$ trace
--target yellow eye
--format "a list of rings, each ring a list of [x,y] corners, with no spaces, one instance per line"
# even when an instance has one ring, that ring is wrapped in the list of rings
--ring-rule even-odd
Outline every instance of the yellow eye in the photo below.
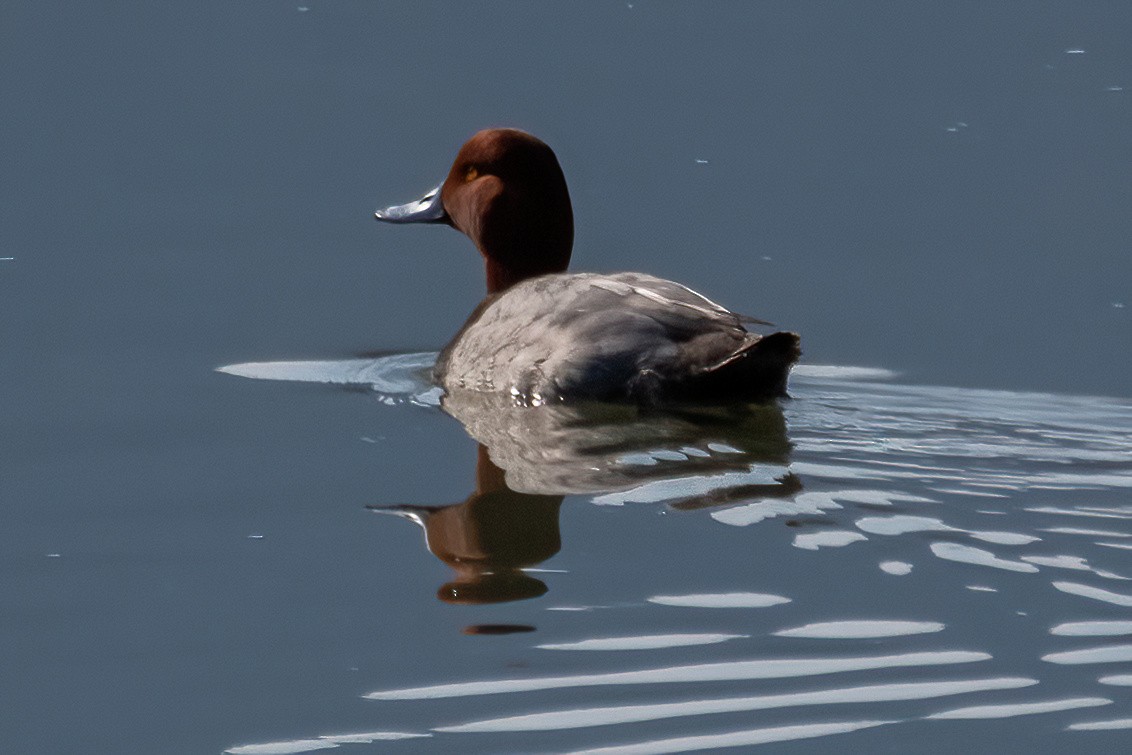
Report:
[[[470,182],[478,177],[478,170],[474,167],[469,167],[466,172],[464,178],[466,182]]]

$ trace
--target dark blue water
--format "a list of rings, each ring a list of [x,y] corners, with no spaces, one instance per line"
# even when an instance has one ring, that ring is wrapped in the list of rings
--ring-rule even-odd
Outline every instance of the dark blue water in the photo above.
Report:
[[[1116,751],[1127,737],[1129,656],[1130,314],[1132,11],[1126,3],[814,4],[384,4],[310,1],[194,4],[11,2],[0,8],[2,132],[0,238],[0,735],[11,752],[217,752],[254,743],[312,742],[259,750],[282,752],[335,744],[356,751],[558,752],[633,745],[644,753],[772,743],[776,751]],[[449,229],[376,227],[370,211],[435,186],[463,139],[490,124],[524,127],[552,144],[569,179],[577,224],[574,270],[641,270],[682,281],[720,302],[802,333],[806,363],[781,414],[639,422],[632,417],[587,417],[582,435],[555,416],[439,408],[411,366],[367,355],[435,351],[456,329],[484,291],[480,264],[467,241]],[[267,383],[214,372],[221,365],[319,359],[315,373]],[[371,360],[338,386],[316,383],[355,357]],[[428,697],[420,689],[466,683],[458,697]],[[813,371],[830,364],[886,368],[883,372]],[[511,679],[537,680],[524,692],[494,692]],[[371,745],[318,737],[371,734]]]
[[[415,376],[431,354],[368,360],[233,365],[223,371],[245,377],[322,383],[370,391],[380,413],[445,411],[461,421],[490,457],[469,462],[466,500],[410,505],[387,500],[372,506],[375,513],[399,515],[422,528],[426,546],[450,571],[435,578],[438,599],[463,608],[461,633],[503,651],[502,658],[441,640],[407,673],[381,663],[382,686],[363,695],[374,705],[369,728],[343,736],[320,729],[308,736],[232,748],[234,753],[289,752],[390,740],[429,751],[679,752],[774,743],[825,750],[810,739],[852,734],[847,747],[946,752],[960,746],[987,752],[1004,746],[1037,751],[1111,747],[1127,735],[1132,593],[1127,551],[1132,550],[1132,403],[1126,400],[888,384],[883,370],[801,367],[794,379],[794,397],[786,406],[662,415],[551,406],[536,410],[459,392],[443,397]]]

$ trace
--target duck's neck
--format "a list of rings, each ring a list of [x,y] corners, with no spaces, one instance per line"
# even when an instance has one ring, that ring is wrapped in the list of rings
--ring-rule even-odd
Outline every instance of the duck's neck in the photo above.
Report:
[[[533,244],[518,244],[502,247],[493,245],[490,252],[480,247],[485,261],[485,273],[488,295],[501,292],[524,280],[548,274],[565,272],[569,265],[572,243],[572,228],[568,228],[552,243],[545,243],[540,246]]]
[[[488,450],[482,443],[478,445],[476,472],[476,494],[480,495],[501,490],[507,490],[504,471],[495,464],[490,458]]]
[[[501,182],[490,176],[478,183],[477,188],[463,204],[456,200],[454,212],[450,210],[453,225],[470,237],[485,260],[487,289],[489,294],[499,293],[524,280],[542,275],[565,272],[569,264],[574,237],[573,216],[568,192],[560,169],[554,161],[550,177],[538,183],[528,181],[506,191]]]
[[[506,290],[516,284],[525,280],[547,274],[565,272],[568,264],[549,266],[542,266],[526,269],[517,269],[491,257],[485,257],[485,266],[487,289],[487,294],[495,294]]]
[[[494,259],[485,256],[485,264],[487,291],[489,295],[501,292],[509,288],[523,279],[507,267]]]

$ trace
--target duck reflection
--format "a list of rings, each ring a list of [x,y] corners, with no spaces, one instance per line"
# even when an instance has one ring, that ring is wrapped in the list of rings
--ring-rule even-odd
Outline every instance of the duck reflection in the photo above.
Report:
[[[691,405],[664,409],[605,403],[554,404],[537,407],[517,406],[509,396],[457,390],[444,394],[441,407],[462,424],[471,437],[487,448],[492,461],[505,472],[506,484],[514,491],[544,494],[598,494],[628,489],[645,483],[683,477],[749,470],[753,464],[786,465],[790,451],[784,415],[778,404]]]
[[[485,447],[480,444],[477,458],[475,490],[464,502],[446,506],[369,506],[372,510],[400,515],[415,522],[424,529],[426,545],[431,552],[454,570],[456,576],[437,591],[441,601],[460,604],[494,603],[539,597],[547,591],[545,583],[521,571],[546,560],[558,552],[561,545],[557,512],[565,496],[516,492],[507,487],[502,470],[492,462]]]
[[[558,514],[565,495],[607,493],[687,478],[720,476],[721,484],[700,495],[668,497],[671,509],[686,510],[722,505],[745,499],[790,496],[802,489],[798,478],[788,474],[768,483],[749,483],[759,465],[775,469],[788,464],[790,449],[783,412],[777,404],[689,407],[661,411],[633,406],[602,404],[517,406],[504,395],[451,391],[442,398],[442,406],[479,444],[473,493],[462,503],[443,506],[389,505],[369,508],[409,519],[424,528],[427,549],[452,568],[455,576],[438,590],[438,599],[457,604],[497,603],[539,597],[548,591],[545,583],[525,571],[554,556],[561,547]]]

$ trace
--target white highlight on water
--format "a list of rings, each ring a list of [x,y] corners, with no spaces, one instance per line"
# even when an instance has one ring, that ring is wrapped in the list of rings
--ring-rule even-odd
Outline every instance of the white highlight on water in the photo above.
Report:
[[[827,510],[842,509],[841,505],[837,503],[827,494],[802,493],[791,500],[766,499],[712,513],[711,517],[720,523],[735,526],[748,526],[772,518],[787,516],[819,515]]]
[[[232,755],[284,755],[336,748],[341,744],[368,744],[379,741],[391,741],[432,737],[430,732],[393,732],[381,731],[377,732],[343,733],[320,736],[316,739],[300,739],[238,746],[223,751]]]
[[[1099,677],[1097,681],[1102,684],[1117,686],[1132,686],[1132,674],[1118,674]]]
[[[915,472],[903,472],[877,469],[869,466],[858,466],[838,465],[808,462],[794,462],[789,466],[793,472],[804,477],[810,477],[843,480],[886,480],[899,477],[908,478],[919,477]]]
[[[1108,530],[1104,530],[1064,527],[1054,527],[1041,530],[1048,533],[1103,537],[1126,538],[1132,538],[1132,534]]]
[[[238,746],[223,751],[232,755],[289,755],[320,750],[336,748],[338,744],[334,742],[320,739],[300,739],[294,740]]]
[[[940,519],[908,515],[895,515],[882,517],[864,517],[854,522],[858,528],[871,534],[886,535],[892,536],[918,532],[958,532],[962,530],[944,524]]]
[[[370,692],[362,697],[369,699],[382,700],[432,699],[593,686],[789,678],[874,669],[961,664],[992,659],[989,653],[970,651],[934,651],[881,656],[823,658],[769,659],[738,661],[656,668],[632,671],[566,676],[476,681]]]
[[[346,385],[361,385],[386,396],[432,405],[439,405],[439,390],[421,377],[434,363],[437,355],[433,352],[421,353],[396,354],[374,359],[319,360],[258,362],[234,364],[216,368],[217,372],[254,379],[306,382]]]
[[[389,732],[370,732],[323,735],[318,738],[340,744],[366,744],[378,741],[393,741],[417,738],[432,737],[431,733]]]
[[[1118,593],[1078,583],[1059,581],[1052,583],[1055,588],[1063,592],[1125,607],[1132,607],[1132,595]]]
[[[604,651],[647,650],[721,643],[733,639],[750,637],[748,635],[726,634],[669,634],[606,638],[597,638],[567,643],[551,643],[536,645],[537,649],[580,651]]]
[[[827,495],[834,500],[852,503],[868,504],[880,506],[891,506],[896,503],[938,503],[935,499],[892,490],[864,489],[849,489],[820,493],[814,493],[814,495]]]
[[[1021,560],[1038,565],[1057,568],[1086,571],[1092,571],[1084,558],[1065,555],[1058,556],[1022,556]]]
[[[801,493],[788,500],[766,499],[712,513],[712,518],[722,523],[735,526],[747,526],[771,518],[782,516],[818,515],[826,511],[843,509],[843,503],[868,504],[878,506],[891,506],[897,503],[935,503],[935,500],[894,490],[864,489],[860,490],[847,489],[830,491],[810,491]],[[800,473],[797,464],[791,468]]]
[[[1067,730],[1086,731],[1132,729],[1132,718],[1126,718],[1122,719],[1114,719],[1101,721],[1087,722],[1072,724],[1066,727]]]
[[[1052,627],[1048,632],[1053,635],[1068,636],[1111,636],[1132,635],[1132,621],[1085,621],[1063,623]]]
[[[1111,543],[1099,541],[1095,543],[1095,545],[1109,548],[1127,550],[1132,550],[1132,544],[1122,543]]]
[[[989,679],[900,683],[817,690],[806,692],[703,700],[697,699],[668,703],[568,709],[476,721],[458,725],[439,727],[436,731],[458,733],[545,731],[608,725],[617,725],[682,717],[819,705],[868,703],[926,699],[994,690],[1016,689],[1036,685],[1038,681],[1030,678],[1004,677]]]
[[[627,503],[657,503],[669,500],[703,496],[717,490],[731,488],[751,483],[754,477],[750,471],[730,472],[712,475],[697,475],[649,482],[628,490],[608,493],[595,496],[590,500],[597,505],[623,505]],[[655,466],[657,460],[644,454],[625,455],[622,460],[635,460],[635,463],[649,465],[647,459]],[[738,450],[716,443],[708,443],[707,448],[716,453],[738,453]],[[775,475],[767,473],[765,481],[770,483]],[[781,501],[785,505],[789,505],[791,501]]]
[[[962,488],[955,488],[933,487],[932,490],[939,492],[955,495],[989,498],[1000,498],[998,499],[1008,498],[1008,496],[1003,494],[984,491],[966,489]],[[988,512],[979,512],[982,513],[990,513]]]
[[[948,525],[936,518],[908,515],[895,515],[883,517],[879,516],[861,518],[855,523],[858,528],[871,534],[890,535],[898,535],[917,532],[946,532],[965,533],[971,537],[986,542],[1004,545],[1025,545],[1042,539],[1036,536],[1010,532],[967,530]]]
[[[1051,653],[1041,657],[1043,661],[1061,665],[1073,665],[1097,663],[1112,663],[1132,661],[1132,645],[1114,645]]]
[[[648,602],[660,605],[683,607],[716,608],[764,608],[791,602],[790,598],[774,594],[745,592],[736,592],[732,593],[714,593],[679,595],[660,595],[647,598]]]
[[[1119,512],[1099,510],[1067,509],[1052,506],[1025,508],[1024,511],[1035,513],[1046,513],[1067,516],[1127,520],[1132,519],[1132,515]],[[1132,486],[1132,476],[1108,476],[1109,478],[1105,484],[1115,487],[1125,487]]]
[[[829,365],[798,364],[792,370],[792,377],[798,377],[816,380],[879,381],[892,380],[900,375],[896,372],[881,368]]]
[[[799,534],[794,538],[793,546],[804,550],[817,550],[824,547],[843,547],[855,542],[864,541],[868,538],[860,533],[846,530],[825,530],[816,532]]]
[[[968,530],[967,532],[970,537],[985,542],[1002,545],[1024,545],[1039,541],[1040,537],[1018,533],[997,531],[990,531]]]
[[[881,638],[938,632],[945,628],[944,624],[937,622],[886,620],[849,620],[814,623],[774,632],[774,636],[803,638],[846,639]]]
[[[1081,571],[1088,571],[1107,579],[1127,580],[1130,578],[1111,572],[1095,568],[1089,565],[1086,559],[1080,557],[1065,555],[1057,556],[1022,556],[1021,560],[1041,566]]]
[[[1031,564],[998,558],[991,552],[965,545],[953,543],[935,542],[930,547],[934,555],[942,559],[975,565],[984,566],[1011,571],[1027,573],[1032,573],[1040,571],[1037,567]]]
[[[807,724],[767,728],[649,741],[585,750],[575,750],[572,755],[663,755],[667,753],[679,753],[700,750],[711,750],[734,747],[753,746],[775,742],[791,741],[851,732],[863,729],[895,723],[891,721],[860,721],[817,724]]]
[[[1106,698],[1089,697],[1040,702],[976,706],[951,710],[927,716],[928,719],[998,719],[1026,715],[1040,714],[1089,707],[1096,707],[1112,704],[1112,701]]]

